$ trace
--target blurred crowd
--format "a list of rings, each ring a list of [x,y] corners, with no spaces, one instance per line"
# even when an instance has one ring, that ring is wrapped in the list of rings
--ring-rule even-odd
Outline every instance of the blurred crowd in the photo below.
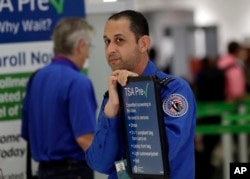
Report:
[[[207,102],[212,101],[220,101],[231,102],[239,104],[249,96],[250,90],[250,47],[241,44],[235,41],[228,42],[227,50],[227,54],[224,55],[216,59],[205,57],[200,61],[200,68],[194,76],[194,80],[192,84],[193,89],[196,96],[197,101]],[[215,155],[216,151],[220,145],[220,135],[196,135],[196,179],[202,178],[209,179],[213,179],[216,171],[216,167],[220,167],[221,161],[214,162]],[[197,120],[197,124],[221,124],[221,114],[216,116],[203,117]],[[234,135],[234,143],[232,147],[233,149],[237,144],[237,135]],[[218,178],[223,176],[221,172]],[[234,161],[237,161],[237,157],[235,157]],[[222,153],[221,156],[222,159]]]
[[[216,58],[212,58],[206,55],[203,59],[195,59],[194,61],[190,60],[190,68],[192,75],[192,80],[188,81],[190,84],[196,97],[197,102],[213,102],[220,101],[241,103],[239,102],[249,97],[250,93],[250,45],[242,44],[236,41],[230,41],[227,45],[227,53]],[[213,179],[222,178],[222,159],[217,155],[220,145],[221,135],[196,135],[195,142],[196,147],[195,151],[196,159],[196,179]],[[197,119],[197,124],[221,124],[221,115],[214,115],[216,116],[202,117],[202,119]],[[150,51],[150,57],[152,61],[157,61],[157,56],[156,49],[152,48]],[[171,73],[171,65],[167,64],[165,70],[166,73]],[[215,174],[219,167],[219,174]]]

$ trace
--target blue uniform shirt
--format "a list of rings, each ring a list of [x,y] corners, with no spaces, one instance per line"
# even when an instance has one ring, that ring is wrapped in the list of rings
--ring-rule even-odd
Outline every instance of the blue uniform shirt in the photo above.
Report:
[[[170,77],[174,79],[167,86],[161,87],[161,93],[163,106],[162,106],[164,113],[164,120],[166,132],[168,148],[169,152],[168,153],[170,173],[170,179],[194,179],[195,173],[194,146],[194,141],[196,118],[196,105],[193,93],[187,82],[182,79],[157,71],[156,67],[150,60],[142,76],[151,75],[156,75],[161,78]],[[125,157],[123,140],[122,135],[121,122],[119,117],[113,118],[106,118],[103,111],[107,100],[107,96],[103,101],[98,120],[98,125],[95,134],[94,140],[91,146],[86,153],[86,160],[92,168],[102,173],[108,174],[110,179],[118,179],[116,172],[114,162],[120,160]],[[168,103],[173,100],[178,100],[186,106],[178,113],[169,107]]]
[[[22,123],[21,133],[22,137],[30,142],[32,157],[37,161],[46,161],[66,159],[70,158],[78,160],[85,160],[85,153],[77,143],[75,139],[80,136],[94,131],[96,124],[96,114],[97,104],[92,84],[89,78],[81,73],[74,63],[67,59],[61,57],[58,59],[53,59],[51,63],[36,73],[31,83],[27,87],[27,92],[23,102]]]

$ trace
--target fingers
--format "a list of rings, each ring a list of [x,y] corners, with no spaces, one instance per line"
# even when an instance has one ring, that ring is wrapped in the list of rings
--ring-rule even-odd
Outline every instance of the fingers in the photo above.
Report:
[[[118,78],[117,76],[111,75],[108,79],[108,84],[111,85],[116,85]]]
[[[119,111],[119,98],[117,90],[117,76],[116,76],[112,74],[108,79],[108,85],[109,97],[104,109],[104,113],[107,117],[111,118],[117,116]]]
[[[104,113],[106,116],[111,118],[118,115],[119,109],[119,98],[117,90],[117,82],[121,84],[119,85],[125,86],[127,82],[128,77],[131,76],[139,76],[136,73],[125,70],[117,70],[113,72],[112,72],[111,76],[108,78],[108,82],[109,98],[106,104],[104,109]]]
[[[117,76],[117,81],[119,82],[121,86],[125,86],[127,83],[128,77],[135,77],[139,75],[135,73],[127,70],[117,70],[113,72],[112,75]]]

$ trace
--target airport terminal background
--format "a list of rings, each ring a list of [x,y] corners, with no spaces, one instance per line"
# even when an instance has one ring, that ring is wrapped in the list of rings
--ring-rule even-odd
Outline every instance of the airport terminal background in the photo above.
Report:
[[[250,24],[249,17],[250,3],[246,0],[238,2],[231,0],[221,0],[217,1],[213,0],[158,0],[154,1],[146,0],[136,0],[134,1],[118,1],[121,6],[116,8],[122,10],[124,5],[133,9],[139,10],[145,14],[149,20],[152,40],[152,45],[157,51],[157,62],[160,67],[164,68],[167,64],[171,64],[171,71],[174,75],[181,76],[192,82],[193,78],[193,72],[197,71],[197,67],[201,59],[207,55],[213,58],[227,54],[227,46],[228,42],[234,40],[248,47],[250,36]],[[104,81],[110,72],[109,68],[105,61],[103,49],[105,45],[101,43],[102,35],[102,28],[97,28],[104,25],[105,21],[111,13],[106,12],[114,10],[111,7],[105,10],[100,7],[104,6],[94,6],[94,2],[88,5],[89,11],[94,10],[87,15],[88,20],[94,22],[94,25],[97,29],[97,35],[94,39],[94,48],[90,58],[89,75],[93,79],[97,92],[97,99],[100,101],[105,90],[106,86],[98,82]],[[226,142],[217,146],[214,153],[215,159],[213,161],[216,168],[210,178],[213,179],[225,179],[229,178],[229,161],[227,171],[222,160],[223,156],[223,144],[227,149],[236,150],[235,146],[232,146]],[[249,146],[243,136],[243,146],[247,144],[247,147],[241,147],[242,152],[237,148],[238,151],[233,154],[235,161],[239,153],[243,153],[241,157],[245,157],[247,152],[247,158],[243,161],[249,161]],[[232,151],[227,151],[226,155],[231,158]],[[102,71],[102,76],[99,76],[99,71]],[[97,174],[97,178],[104,176]],[[100,51],[100,53],[95,53],[95,50]],[[223,176],[225,171],[228,176]],[[101,10],[98,14],[97,9]],[[228,136],[224,136],[226,139]]]
[[[94,27],[95,33],[88,63],[88,74],[93,82],[99,107],[100,107],[103,95],[107,88],[106,81],[111,71],[106,62],[104,51],[103,32],[103,28],[106,21],[111,14],[118,11],[126,9],[132,9],[141,11],[148,19],[151,32],[152,42],[152,46],[157,50],[157,65],[161,68],[170,67],[170,72],[175,75],[183,77],[192,84],[194,77],[200,66],[200,60],[207,56],[216,59],[221,56],[226,54],[228,42],[233,40],[238,42],[248,48],[250,48],[250,0],[244,0],[237,1],[233,0],[119,0],[115,2],[104,2],[101,0],[85,0],[86,14],[86,18]],[[216,168],[209,179],[229,179],[229,165],[230,160],[249,162],[250,158],[249,151],[249,136],[245,129],[244,133],[236,133],[232,138],[237,138],[240,144],[239,146],[230,143],[232,135],[226,134],[227,135],[219,134],[224,141],[219,144],[214,152],[213,163]],[[108,176],[95,172],[95,179],[103,179]],[[34,172],[36,170],[37,164],[33,163]],[[225,169],[225,162],[229,163]]]

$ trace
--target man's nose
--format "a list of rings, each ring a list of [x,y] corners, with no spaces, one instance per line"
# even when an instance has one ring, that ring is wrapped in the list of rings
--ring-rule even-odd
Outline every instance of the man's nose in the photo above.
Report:
[[[110,54],[115,52],[116,50],[116,45],[115,44],[111,42],[111,44],[110,42],[106,49],[107,54]]]

